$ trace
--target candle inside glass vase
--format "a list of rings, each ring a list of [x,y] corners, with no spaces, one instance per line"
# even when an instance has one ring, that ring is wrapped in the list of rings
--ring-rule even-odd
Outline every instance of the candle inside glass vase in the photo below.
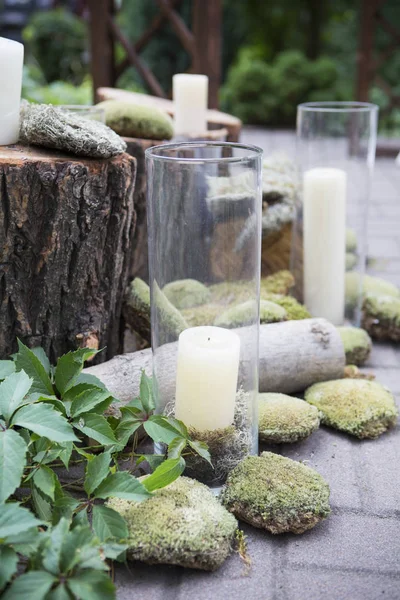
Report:
[[[240,351],[240,337],[234,332],[223,328],[211,326],[188,328],[179,335],[176,389],[175,416],[188,426],[200,431],[209,431],[226,428],[232,425],[234,418]]]
[[[17,143],[19,136],[20,104],[21,96],[22,76],[23,66],[24,48],[22,44],[6,38],[0,37],[0,79],[1,83],[0,96],[0,145],[7,145]]]

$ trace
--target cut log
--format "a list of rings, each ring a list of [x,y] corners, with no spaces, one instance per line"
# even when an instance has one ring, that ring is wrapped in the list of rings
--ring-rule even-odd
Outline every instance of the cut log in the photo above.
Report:
[[[342,341],[337,329],[325,319],[309,319],[300,321],[291,321],[275,324],[261,325],[260,330],[260,349],[259,388],[260,392],[296,393],[302,391],[312,384],[317,382],[336,379],[344,377],[345,357]],[[105,363],[85,369],[84,372],[90,373],[98,377],[122,404],[139,395],[139,386],[142,369],[152,376],[152,353],[150,348],[142,351],[117,356]],[[175,386],[177,343],[171,343],[158,348],[165,354],[163,373],[159,373],[162,385],[171,387]]]
[[[122,335],[121,318],[122,302],[127,283],[130,260],[130,244],[135,228],[135,214],[133,196],[136,169],[135,160],[126,154],[107,160],[84,159],[48,150],[17,146],[0,148],[0,285],[0,358],[5,357],[15,350],[17,337],[29,346],[42,346],[53,361],[67,351],[81,346],[106,347],[106,351],[99,354],[98,360],[105,360],[122,351]]]

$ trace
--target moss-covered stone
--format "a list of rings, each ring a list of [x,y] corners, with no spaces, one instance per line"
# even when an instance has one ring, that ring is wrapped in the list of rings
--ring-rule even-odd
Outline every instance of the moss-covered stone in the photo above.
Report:
[[[346,252],[353,253],[355,253],[357,249],[357,237],[356,232],[352,229],[347,227],[346,232]]]
[[[246,457],[230,474],[221,495],[221,500],[225,507],[238,518],[256,527],[265,529],[274,534],[287,532],[300,533],[313,527],[330,514],[329,499],[329,485],[317,472],[303,464],[270,452],[263,452],[260,457],[252,456]]]
[[[320,420],[318,409],[300,399],[283,394],[275,393],[259,393],[258,412],[259,440],[266,443],[287,443],[296,442],[307,437],[319,427]]]
[[[211,297],[211,292],[205,285],[198,281],[193,279],[185,279],[171,282],[165,285],[163,289],[163,292],[170,302],[179,310],[190,308],[207,303]]]
[[[345,282],[346,288],[345,292],[346,296],[346,306],[351,309],[356,307],[358,302],[360,291],[362,291],[364,298],[370,295],[385,295],[400,298],[400,290],[393,284],[380,278],[367,275],[365,275],[363,279],[360,274],[356,272],[350,272],[345,274]]]
[[[350,252],[346,252],[346,258],[345,256],[346,264],[346,271],[351,271],[357,264],[358,260],[357,255],[354,254]]]
[[[181,312],[185,320],[190,327],[208,325],[213,325],[216,318],[221,312],[221,305],[213,303],[210,303],[182,310]]]
[[[236,519],[220,504],[213,494],[205,485],[186,477],[181,477],[167,487],[156,491],[152,497],[140,503],[132,501],[113,498],[108,501],[108,506],[120,513],[127,522],[129,534],[127,555],[130,559],[142,561],[151,564],[168,564],[213,571],[221,566],[231,551],[237,525]]]
[[[181,313],[166,297],[155,281],[153,287],[154,300],[159,324],[159,331],[160,341],[173,341],[178,337],[180,333],[188,327],[188,325]]]
[[[291,272],[287,270],[282,270],[272,275],[265,277],[261,278],[260,287],[260,291],[264,293],[272,293],[284,295],[287,295],[292,287],[294,286],[295,282],[294,278]]]
[[[400,298],[384,295],[380,296],[370,295],[364,300],[363,306],[362,319],[362,325],[374,339],[381,340],[388,340],[396,342],[400,342]]]
[[[369,357],[372,346],[372,342],[370,337],[364,329],[349,326],[337,327],[340,334],[344,347],[346,358],[346,365],[355,365],[360,366],[364,364]]]
[[[286,310],[288,320],[299,320],[311,318],[311,315],[304,305],[298,302],[294,297],[275,294],[265,293],[267,292],[261,292],[261,298],[264,300],[270,301],[280,306]]]
[[[107,100],[96,105],[105,110],[106,120],[106,124],[117,133],[122,136],[128,137],[161,140],[168,140],[172,138],[173,134],[173,126],[171,118],[164,112],[154,107],[139,105],[133,103],[113,100]]]
[[[322,423],[353,435],[359,438],[376,438],[396,423],[398,413],[393,396],[389,391],[377,382],[360,379],[343,379],[315,384],[305,391],[305,400],[319,409],[322,414],[321,419]]]
[[[225,311],[215,319],[214,324],[216,326],[230,328],[234,328],[249,325],[255,322],[256,308],[255,301],[251,300],[246,302],[232,307]],[[279,322],[287,319],[286,310],[277,304],[269,301],[260,300],[260,321],[262,324]]]
[[[210,289],[212,296],[212,302],[222,304],[226,304],[230,306],[244,302],[251,299],[254,295],[254,289],[251,283],[242,280],[231,282],[223,282],[211,285]],[[266,295],[272,294],[287,295],[294,284],[294,278],[290,271],[282,270],[272,275],[261,278],[260,287],[261,299]]]

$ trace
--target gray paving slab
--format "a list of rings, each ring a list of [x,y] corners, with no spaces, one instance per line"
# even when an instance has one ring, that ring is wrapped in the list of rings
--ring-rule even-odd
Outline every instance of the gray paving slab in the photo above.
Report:
[[[250,572],[246,577],[243,563],[237,554],[232,554],[220,570],[214,573],[205,573],[165,566],[148,566],[135,563],[128,567],[118,565],[115,570],[119,600],[226,600],[400,600],[400,426],[373,441],[361,441],[323,427],[307,440],[297,444],[268,448],[294,459],[306,461],[330,482],[333,512],[330,518],[302,536],[287,535],[276,536],[244,526],[248,539],[248,550],[253,564]],[[377,159],[369,215],[370,247],[369,255],[374,259],[368,269],[400,286],[400,170],[392,159]],[[375,373],[378,380],[395,392],[400,405],[400,345],[375,344],[369,361],[363,371]],[[267,152],[283,151],[289,156],[295,156],[295,138],[293,133],[255,128],[244,128],[243,141],[261,146]]]

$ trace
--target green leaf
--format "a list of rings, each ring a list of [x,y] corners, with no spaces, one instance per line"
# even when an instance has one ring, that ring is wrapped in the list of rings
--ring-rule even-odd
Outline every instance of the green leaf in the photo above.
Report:
[[[17,569],[18,561],[18,557],[16,553],[13,549],[6,546],[0,546],[0,591],[4,588],[6,584],[10,581]]]
[[[68,590],[67,584],[65,583],[60,583],[55,589],[53,588],[47,595],[45,599],[46,600],[73,600],[73,598],[72,594]]]
[[[180,437],[175,437],[169,445],[168,448],[168,458],[172,459],[174,458],[178,458],[180,457],[182,452],[186,446],[188,441],[184,438]]]
[[[87,570],[88,571],[83,571],[68,580],[68,585],[75,596],[82,600],[115,600],[115,587],[108,575],[99,571]]]
[[[33,480],[34,484],[43,494],[49,498],[54,502],[55,496],[55,490],[57,478],[53,470],[49,467],[45,465],[41,465],[40,467],[36,469],[33,476]]]
[[[9,536],[14,536],[22,532],[25,532],[33,527],[40,525],[42,522],[35,518],[32,512],[27,509],[22,507],[17,503],[7,503],[2,506],[0,512],[0,538],[6,538]]]
[[[0,380],[2,380],[8,376],[15,372],[15,364],[13,361],[9,360],[0,360]]]
[[[73,443],[71,442],[66,442],[62,444],[63,448],[60,453],[59,456],[60,459],[63,463],[66,469],[68,469],[69,463],[71,456],[73,448]]]
[[[128,443],[129,439],[139,428],[143,422],[143,412],[137,408],[129,407],[122,407],[121,410],[122,417],[115,431],[116,438],[120,444],[124,446]]]
[[[15,490],[20,484],[26,462],[27,445],[22,437],[16,432],[12,430],[0,431],[0,504],[4,502]]]
[[[105,542],[109,540],[120,540],[127,539],[128,535],[128,528],[125,519],[116,511],[103,505],[97,505],[93,507],[93,513],[92,526],[95,533],[100,541]]]
[[[40,539],[40,535],[38,529],[35,527],[32,528],[18,533],[19,534],[11,535],[7,536],[7,544],[13,548],[17,552],[26,556],[31,555],[36,549],[39,543]]]
[[[39,395],[33,400],[36,402],[41,402],[45,403],[50,404],[60,412],[61,414],[65,416],[66,414],[66,409],[64,403],[55,396],[47,396]]]
[[[60,564],[61,560],[61,555],[65,539],[69,532],[69,521],[65,518],[61,518],[58,524],[47,532],[48,538],[48,542],[42,550],[42,563],[44,568],[55,576],[61,572]]]
[[[103,410],[105,410],[108,406],[112,402],[113,398],[108,391],[100,390],[96,387],[91,389],[85,390],[77,394],[72,400],[70,411],[72,417],[75,418],[84,413],[92,412],[95,407],[100,404],[104,406]]]
[[[18,352],[15,357],[15,364],[18,371],[24,370],[30,378],[31,377],[33,381],[31,391],[33,393],[39,393],[45,395],[54,395],[54,389],[48,374],[49,370],[47,368],[48,360],[45,367],[42,362],[44,352],[37,349],[35,352],[27,347],[18,339]]]
[[[21,371],[10,375],[0,383],[0,414],[2,414],[6,421],[9,421],[16,409],[20,406],[31,387],[32,381],[25,372]]]
[[[86,467],[84,489],[88,496],[90,496],[103,480],[108,476],[111,457],[111,453],[109,450],[98,455],[88,462]]]
[[[155,404],[153,394],[153,387],[152,380],[146,374],[143,369],[140,382],[140,400],[142,404],[143,408],[147,414],[151,413],[155,408]]]
[[[80,374],[84,364],[85,360],[95,355],[98,351],[88,348],[83,348],[74,352],[70,352],[60,357],[58,360],[55,373],[55,383],[57,388],[61,395],[62,395],[71,387],[76,383],[77,379]]]
[[[40,403],[25,406],[19,409],[14,415],[12,420],[12,424],[27,428],[40,436],[46,437],[50,440],[58,442],[79,441],[75,435],[71,426],[64,417],[49,404]]]
[[[138,467],[142,462],[146,461],[149,465],[152,471],[156,469],[165,459],[164,455],[153,454],[151,455],[142,455],[137,459],[136,464]]]
[[[144,479],[143,482],[144,487],[150,492],[165,487],[177,479],[181,475],[185,468],[185,461],[181,456],[180,458],[168,459],[161,464],[152,474]]]
[[[34,508],[36,513],[40,519],[44,522],[50,522],[52,519],[52,505],[47,497],[35,486],[33,482],[31,484],[31,492]]]
[[[60,556],[60,568],[61,572],[70,572],[76,565],[79,569],[90,568],[104,570],[108,569],[104,559],[99,541],[93,534],[87,521],[84,525],[77,525],[74,522],[75,527],[71,530],[65,536]],[[86,510],[81,512],[86,514]]]
[[[181,429],[174,424],[176,423],[171,423],[168,418],[160,415],[153,415],[148,420],[143,423],[144,428],[147,434],[152,438],[154,442],[161,442],[168,445],[177,437],[187,437],[182,434]]]
[[[116,440],[113,431],[107,421],[103,416],[92,413],[86,413],[73,422],[74,427],[86,435],[92,438],[101,444],[106,446],[116,443]]]
[[[88,373],[80,373],[80,374],[76,380],[75,385],[82,384],[84,383],[98,388],[106,390],[107,389],[105,385],[100,379],[93,375]]]
[[[2,600],[44,600],[47,593],[56,581],[54,577],[45,571],[30,571],[18,577],[3,595]]]
[[[31,350],[40,361],[44,368],[47,374],[50,374],[51,370],[51,365],[46,353],[42,347],[33,347],[35,348],[31,348]]]
[[[201,441],[197,440],[189,440],[188,442],[191,448],[204,459],[212,466],[211,457],[208,448],[207,444]]]
[[[121,471],[109,475],[98,487],[95,492],[95,497],[98,498],[106,499],[110,497],[116,497],[135,501],[139,502],[151,496],[141,482],[125,471]]]
[[[130,544],[127,543],[119,543],[112,541],[110,541],[102,544],[102,551],[105,557],[112,560],[116,560],[120,562],[126,562],[126,551]]]

